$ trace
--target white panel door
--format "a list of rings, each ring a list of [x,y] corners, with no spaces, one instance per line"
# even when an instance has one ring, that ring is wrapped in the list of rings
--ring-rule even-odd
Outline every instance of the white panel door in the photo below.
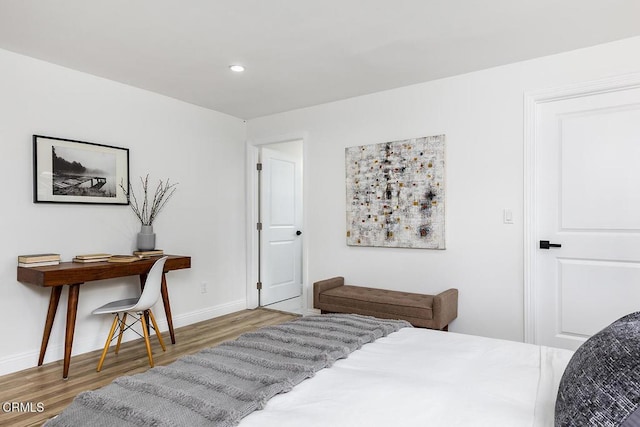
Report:
[[[290,154],[263,147],[261,151],[262,174],[261,185],[261,213],[262,221],[261,244],[261,274],[262,288],[260,296],[260,305],[267,305],[299,296],[302,292],[302,179],[301,160]]]
[[[623,315],[640,310],[640,89],[630,89],[557,100],[539,105],[536,132],[536,199],[537,237],[535,254],[536,328],[536,344],[575,349],[590,336]],[[540,241],[548,241],[561,247],[540,248]]]

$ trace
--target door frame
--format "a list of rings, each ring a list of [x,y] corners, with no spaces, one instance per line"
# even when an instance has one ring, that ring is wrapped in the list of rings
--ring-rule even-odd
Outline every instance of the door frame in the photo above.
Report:
[[[640,73],[633,73],[549,89],[528,92],[524,93],[524,234],[523,239],[524,249],[524,342],[534,344],[538,342],[537,315],[539,292],[536,286],[537,272],[537,259],[538,219],[536,214],[538,166],[535,161],[538,144],[537,137],[538,115],[541,105],[548,103],[606,93],[640,88]]]
[[[246,286],[246,305],[249,310],[258,307],[258,292],[257,288],[258,276],[258,235],[257,231],[258,215],[258,184],[256,164],[258,163],[260,147],[264,145],[297,141],[302,141],[302,160],[303,164],[302,177],[302,192],[303,204],[302,213],[303,217],[302,228],[306,235],[307,225],[307,219],[305,197],[308,183],[306,170],[307,152],[306,146],[307,134],[304,132],[246,141],[246,204],[247,208],[246,217],[246,241],[247,254],[246,275],[247,279]],[[302,242],[302,310],[307,313],[308,309],[307,295],[308,271],[307,265],[308,240],[305,236]]]

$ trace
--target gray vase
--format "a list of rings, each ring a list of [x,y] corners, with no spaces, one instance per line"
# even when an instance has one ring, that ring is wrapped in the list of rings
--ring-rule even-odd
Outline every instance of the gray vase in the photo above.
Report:
[[[141,225],[141,231],[137,235],[137,249],[142,251],[147,250],[151,250],[155,249],[155,242],[156,236],[153,230],[153,225]]]

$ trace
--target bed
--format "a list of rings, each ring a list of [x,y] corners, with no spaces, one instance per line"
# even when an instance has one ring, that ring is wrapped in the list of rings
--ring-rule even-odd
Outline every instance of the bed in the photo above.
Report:
[[[590,339],[577,352],[522,343],[412,327],[407,322],[353,315],[327,315],[306,317],[244,335],[237,340],[179,360],[166,367],[157,367],[131,378],[124,377],[98,391],[82,393],[62,414],[49,422],[48,426],[77,425],[78,420],[90,420],[84,425],[237,425],[241,427],[332,426],[554,426],[609,425],[638,426],[622,422],[633,418],[640,402],[638,386],[640,378],[640,313],[620,319]],[[89,411],[79,407],[78,400],[108,395],[110,387],[130,387],[136,378],[164,376],[160,387],[166,396],[146,385],[128,397],[112,389],[109,399]],[[240,396],[242,407],[221,410],[209,397],[202,400],[213,380],[214,385],[231,389],[223,400]],[[198,385],[194,390],[180,391],[186,376],[180,373],[180,363],[192,365],[197,358],[200,371],[188,373]],[[254,396],[237,389],[251,377],[245,370],[254,365],[262,386]],[[242,365],[242,376],[222,379],[209,368],[227,373],[239,367],[228,368],[236,362]],[[189,415],[175,415],[190,405],[198,412],[196,419]],[[272,381],[272,377],[290,370],[288,378]],[[227,359],[219,368],[217,358]],[[144,401],[145,394],[152,394],[151,400]],[[605,402],[605,409],[593,402]],[[235,353],[239,349],[252,354]],[[169,400],[176,408],[165,405]],[[297,336],[303,329],[305,337]]]
[[[573,352],[569,351],[508,341],[419,328],[403,328],[352,353],[348,358],[339,360],[331,367],[318,372],[314,378],[303,382],[288,393],[276,396],[269,401],[263,410],[254,412],[242,420],[240,427],[289,426],[497,426],[552,426],[556,393],[561,375]]]

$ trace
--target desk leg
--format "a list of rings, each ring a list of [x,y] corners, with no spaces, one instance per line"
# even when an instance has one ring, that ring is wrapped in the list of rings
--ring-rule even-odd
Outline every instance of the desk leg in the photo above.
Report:
[[[71,355],[76,318],[80,284],[73,284],[69,286],[69,290],[67,312],[66,332],[65,339],[64,363],[63,370],[63,377],[65,380],[68,376]]]
[[[51,292],[49,306],[44,328],[43,336],[41,346],[38,363],[38,367],[42,365],[47,347],[56,313],[57,312],[57,308],[62,290],[63,286],[55,286],[51,288]]]
[[[172,344],[175,344],[175,337],[173,325],[170,305],[167,287],[166,279],[166,275],[163,271],[161,285],[161,293],[165,312],[170,334]]]

